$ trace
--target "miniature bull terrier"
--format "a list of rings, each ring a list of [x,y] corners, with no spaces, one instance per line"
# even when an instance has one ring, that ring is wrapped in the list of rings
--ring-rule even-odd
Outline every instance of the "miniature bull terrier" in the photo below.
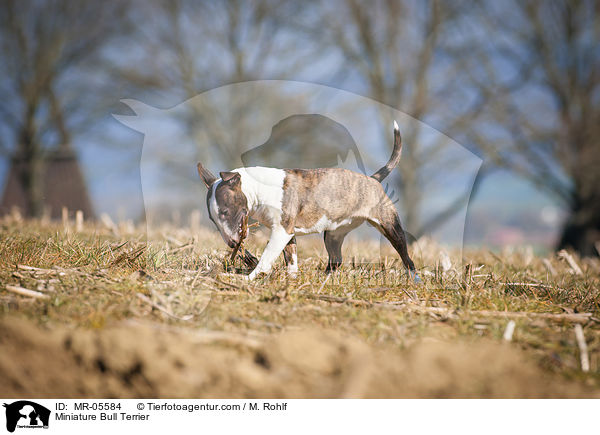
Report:
[[[415,281],[420,281],[408,252],[406,239],[397,211],[381,185],[381,181],[396,167],[400,160],[402,144],[399,128],[394,120],[394,143],[392,155],[386,165],[370,176],[339,168],[301,169],[281,169],[265,167],[248,167],[235,169],[229,172],[220,172],[220,179],[216,177],[198,162],[198,172],[208,189],[206,201],[210,218],[216,226],[228,246],[234,248],[241,242],[242,228],[249,215],[271,230],[269,241],[258,263],[250,253],[245,250],[244,257],[247,263],[257,265],[247,278],[253,280],[258,274],[270,272],[273,264],[282,252],[289,273],[294,274],[298,271],[295,236],[323,232],[325,245],[329,256],[327,271],[331,272],[342,264],[342,245],[346,235],[365,221],[379,230],[390,242]]]

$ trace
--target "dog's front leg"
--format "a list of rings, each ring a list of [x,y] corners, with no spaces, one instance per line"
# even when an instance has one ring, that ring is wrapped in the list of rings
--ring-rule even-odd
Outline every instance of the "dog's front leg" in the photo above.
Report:
[[[296,277],[298,270],[298,264],[296,246],[296,240],[294,236],[287,244],[283,251],[285,263],[286,263],[288,274],[292,277]]]
[[[295,234],[290,234],[280,225],[278,226],[273,226],[269,241],[255,269],[252,271],[248,277],[249,280],[253,280],[259,273],[269,273],[274,262],[282,252],[285,247]]]

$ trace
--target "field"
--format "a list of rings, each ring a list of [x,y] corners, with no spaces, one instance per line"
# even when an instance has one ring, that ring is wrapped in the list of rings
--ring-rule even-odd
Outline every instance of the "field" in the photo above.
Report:
[[[350,241],[343,247],[348,263],[330,277],[324,273],[327,256],[319,239],[298,238],[300,273],[295,279],[287,276],[281,259],[272,275],[248,284],[238,273],[241,263],[227,264],[229,251],[213,228],[191,230],[167,225],[147,232],[145,227],[85,223],[78,231],[71,225],[6,218],[0,222],[0,391],[4,397],[397,397],[407,398],[488,397],[600,397],[600,259],[582,259],[568,253],[540,258],[523,248],[498,254],[482,249],[457,253],[422,239],[409,248],[424,282],[421,286],[409,280],[392,248],[369,240]],[[247,245],[252,252],[260,253],[266,240],[263,232],[251,236]]]

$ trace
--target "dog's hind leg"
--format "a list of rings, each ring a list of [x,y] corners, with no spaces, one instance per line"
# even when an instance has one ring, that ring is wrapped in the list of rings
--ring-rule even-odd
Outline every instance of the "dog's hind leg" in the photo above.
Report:
[[[361,225],[364,221],[364,219],[361,218],[355,219],[350,224],[339,227],[337,229],[333,230],[324,231],[324,238],[325,246],[329,256],[328,265],[325,272],[330,272],[334,271],[341,266],[343,260],[342,255],[342,246],[344,239],[349,232]]]
[[[286,246],[283,251],[284,258],[287,268],[288,273],[293,276],[297,274],[298,270],[298,265],[296,245],[296,239],[294,235]]]
[[[347,232],[340,233],[335,231],[324,231],[324,241],[326,249],[328,253],[329,257],[328,265],[325,272],[331,272],[336,270],[342,263],[342,244]]]
[[[420,278],[416,273],[414,264],[408,253],[406,238],[404,231],[401,224],[400,219],[393,205],[389,204],[381,207],[377,214],[377,219],[368,219],[369,223],[379,230],[381,234],[387,238],[398,253],[404,265],[415,282],[421,282]]]

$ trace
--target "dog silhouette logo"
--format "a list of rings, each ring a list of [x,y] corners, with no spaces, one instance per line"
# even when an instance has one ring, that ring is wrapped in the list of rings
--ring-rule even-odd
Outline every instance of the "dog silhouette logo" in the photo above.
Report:
[[[352,154],[357,168],[352,167],[348,168],[365,174],[366,170],[359,150],[354,140],[348,131],[343,125],[324,116],[316,114],[297,114],[285,118],[272,127],[270,136],[265,143],[245,152],[240,156],[244,167],[263,166],[279,168],[317,168],[341,166]]]
[[[6,409],[6,427],[9,432],[14,432],[16,428],[48,428],[51,411],[45,407],[32,401],[22,400],[7,404],[2,404]]]

